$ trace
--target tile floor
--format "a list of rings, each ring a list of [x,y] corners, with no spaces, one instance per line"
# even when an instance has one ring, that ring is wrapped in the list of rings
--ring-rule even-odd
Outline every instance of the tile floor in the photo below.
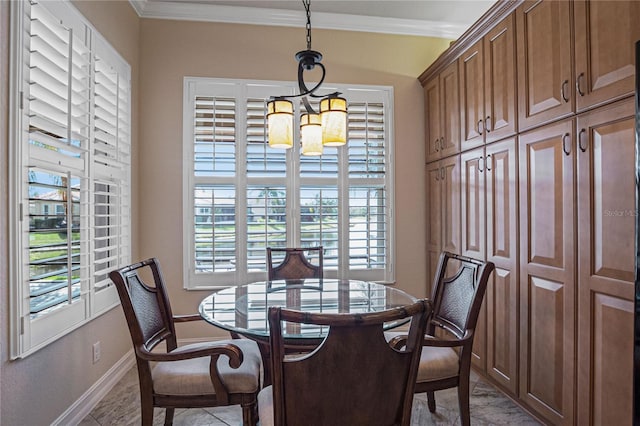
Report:
[[[530,416],[504,395],[472,372],[470,403],[472,425],[540,425],[540,423]],[[137,373],[134,366],[123,378],[103,399],[80,424],[80,426],[105,426],[140,425],[139,391]],[[426,394],[415,395],[412,417],[412,426],[435,425],[455,425],[460,423],[457,402],[457,389],[436,392],[436,413],[429,413]],[[241,411],[239,406],[199,409],[176,409],[174,420],[175,426],[234,426],[241,425]],[[162,425],[164,421],[164,409],[155,409],[154,425]]]

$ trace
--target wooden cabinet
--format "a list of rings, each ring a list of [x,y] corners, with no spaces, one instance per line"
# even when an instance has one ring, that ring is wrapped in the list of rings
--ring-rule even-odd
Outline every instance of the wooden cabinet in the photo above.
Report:
[[[572,424],[574,411],[575,309],[576,305],[574,231],[575,224],[573,151],[572,146],[574,121],[569,119],[520,135],[519,143],[520,285],[520,373],[519,398],[553,424]]]
[[[457,64],[454,62],[424,86],[424,90],[426,117],[425,130],[426,152],[426,162],[437,160],[459,152],[460,146],[460,127],[459,86]]]
[[[513,16],[509,15],[498,24],[484,37],[464,52],[458,61],[461,86],[461,129],[462,135],[461,150],[465,151],[472,148],[513,135],[516,130],[516,86],[515,49]]]
[[[635,73],[635,42],[640,39],[640,1],[618,1],[614,3],[598,1],[576,1],[574,5],[575,39],[575,67],[577,112],[633,94]]]
[[[574,99],[573,92],[574,82],[571,65],[572,60],[571,39],[571,3],[567,1],[526,1],[516,9],[516,19],[518,55],[517,60],[518,102],[519,115],[518,122],[520,131],[547,122],[572,114],[574,109],[573,105]]]
[[[439,161],[427,164],[427,180],[426,184],[427,198],[427,260],[428,294],[430,294],[432,282],[437,268],[440,253],[444,250],[454,253],[460,254],[460,161],[459,156],[453,156]]]
[[[438,96],[442,96],[442,75],[457,73],[459,84],[459,155],[451,151],[446,159],[441,152],[427,168],[438,205],[429,208],[429,232],[441,236],[437,243],[427,245],[431,278],[440,252],[447,244],[454,252],[495,262],[477,327],[472,359],[475,368],[550,425],[632,424],[633,310],[635,267],[635,121],[634,117],[635,41],[640,39],[640,1],[564,1],[538,0],[534,1],[499,2],[419,78],[425,88],[437,80]],[[447,163],[452,182],[440,181]],[[438,123],[443,123],[442,98],[435,103],[440,105]],[[459,231],[451,228],[458,221]]]
[[[463,255],[495,262],[496,269],[491,276],[477,325],[472,358],[473,365],[492,377],[515,395],[517,379],[517,261],[517,200],[516,181],[517,159],[515,137],[491,144],[461,154],[461,247]]]
[[[633,305],[635,270],[635,236],[633,232],[636,220],[635,191],[635,136],[634,103],[630,100],[578,116],[577,129],[579,137],[577,150],[578,288],[578,417],[577,424],[605,424],[630,425],[632,417],[633,335]]]

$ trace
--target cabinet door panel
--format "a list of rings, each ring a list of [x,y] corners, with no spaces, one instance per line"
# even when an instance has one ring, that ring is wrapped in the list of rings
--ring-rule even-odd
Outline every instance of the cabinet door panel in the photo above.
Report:
[[[487,307],[487,367],[487,374],[509,390],[515,395],[517,391],[516,387],[517,383],[517,285],[515,270],[511,271],[497,267],[492,274],[484,302]]]
[[[521,135],[519,142],[519,179],[520,195],[519,204],[520,226],[520,301],[520,398],[551,423],[572,424],[574,412],[575,342],[575,277],[574,228],[575,224],[573,154],[571,147],[573,136],[573,120],[567,120]]]
[[[629,100],[579,116],[577,126],[580,137],[577,168],[578,184],[578,269],[579,273],[578,340],[579,344],[578,359],[578,422],[582,424],[602,424],[603,420],[612,424],[631,424],[632,391],[630,378],[632,374],[633,305],[635,270],[635,181],[629,177],[635,175],[635,126],[633,101]]]
[[[632,301],[617,298],[602,294],[594,293],[592,297],[592,304],[591,313],[593,333],[593,339],[591,346],[593,357],[591,365],[592,387],[579,388],[581,393],[588,397],[591,402],[591,409],[588,417],[582,417],[588,413],[579,412],[578,424],[588,424],[580,421],[589,421],[589,424],[599,424],[632,425],[633,397],[632,381],[633,371],[633,335],[634,307]],[[579,405],[586,402],[578,399]]]
[[[518,38],[518,86],[519,126],[521,130],[570,114],[573,110],[573,78],[571,70],[571,32],[570,3],[563,1],[526,1],[516,10]]]
[[[461,154],[461,219],[462,227],[461,231],[462,243],[462,255],[479,259],[485,259],[485,177],[486,161],[484,155],[484,148],[478,148]]]
[[[576,88],[577,110],[581,111],[589,107],[632,94],[634,90],[635,62],[635,41],[640,39],[640,1],[617,1],[614,6],[611,2],[593,1],[576,1],[574,5],[575,26]]]
[[[458,69],[457,62],[454,62],[445,69],[440,75],[440,97],[442,104],[442,122],[440,150],[440,154],[443,158],[459,152],[460,146],[460,111],[459,92]]]
[[[442,224],[441,179],[441,170],[439,161],[427,164],[426,179],[426,198],[427,206],[426,210],[427,214],[427,237],[426,246],[428,258],[427,261],[427,277],[434,277],[438,260],[442,246]]]
[[[529,326],[525,335],[527,348],[526,365],[530,368],[525,368],[523,381],[525,385],[526,398],[537,403],[541,402],[548,407],[554,415],[559,416],[569,408],[564,405],[564,394],[568,393],[566,387],[571,387],[570,383],[565,381],[565,368],[571,368],[567,364],[565,359],[564,343],[566,339],[564,324],[572,318],[567,318],[563,309],[567,296],[564,283],[535,276],[529,274],[525,293],[528,301]]]
[[[460,71],[459,71],[461,91],[461,129],[462,133],[461,150],[464,151],[484,144],[484,109],[483,46],[482,39],[463,54],[459,60]]]
[[[484,260],[486,255],[485,248],[486,243],[485,232],[486,228],[485,211],[485,185],[486,163],[484,155],[484,146],[464,153],[460,155],[461,178],[461,246],[463,255],[474,258]],[[486,299],[481,309],[476,327],[472,355],[472,363],[479,369],[484,371],[486,367]]]
[[[442,249],[453,253],[460,254],[460,160],[458,155],[441,160],[441,168],[443,177],[440,182],[442,189]]]
[[[487,170],[486,175],[486,241],[487,259],[495,263],[496,269],[489,283],[486,296],[487,312],[487,374],[515,395],[517,391],[517,356],[518,352],[517,337],[518,309],[517,248],[517,195],[516,186],[517,160],[515,138],[500,142],[486,145]]]
[[[426,119],[425,126],[426,160],[426,162],[437,160],[440,156],[439,150],[441,134],[440,99],[439,80],[437,76],[434,79],[428,82],[424,88],[425,112]]]
[[[516,130],[516,85],[514,20],[512,13],[500,23],[484,37],[485,91],[485,139],[487,143],[505,138],[514,134]]]

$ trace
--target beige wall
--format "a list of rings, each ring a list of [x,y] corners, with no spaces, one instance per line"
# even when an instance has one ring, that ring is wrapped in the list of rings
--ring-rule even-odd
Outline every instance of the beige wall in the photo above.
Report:
[[[0,407],[0,423],[4,426],[28,426],[48,425],[62,414],[119,360],[132,348],[121,308],[117,307],[70,334],[22,360],[9,361],[8,275],[7,254],[8,248],[7,195],[7,153],[8,141],[7,130],[4,125],[8,106],[7,101],[8,75],[5,49],[8,38],[8,15],[11,2],[0,1],[0,42],[2,54],[0,73],[2,84],[0,103],[2,112],[0,166],[2,176],[1,191],[0,220],[3,228],[0,232],[0,298],[1,326]],[[137,146],[138,121],[137,116],[139,87],[136,83],[138,76],[139,36],[140,21],[129,3],[124,1],[84,1],[74,3],[131,65],[133,85],[133,146]],[[92,343],[101,340],[102,358],[96,365],[92,363]],[[138,246],[138,237],[133,234],[134,247]],[[136,190],[137,178],[134,174],[134,195]],[[139,228],[134,224],[134,233]],[[134,198],[134,211],[137,205]]]
[[[195,312],[198,304],[206,293],[182,290],[182,93],[184,76],[294,81],[296,77],[297,64],[294,58],[295,52],[306,48],[305,29],[262,26],[188,22],[144,19],[141,28],[141,48],[140,173],[140,255],[159,257],[169,284],[174,313]],[[339,31],[313,30],[312,48],[324,54],[323,64],[327,67],[326,82],[393,86],[395,99],[396,209],[397,282],[399,287],[417,296],[426,296],[425,233],[423,102],[422,88],[416,78],[449,44],[446,40],[428,38]]]
[[[133,132],[133,260],[155,255],[161,261],[175,313],[195,312],[206,292],[186,292],[182,287],[182,87],[184,76],[192,76],[293,81],[296,77],[295,52],[306,47],[304,29],[139,19],[127,1],[74,1],[74,3],[132,66]],[[416,78],[448,45],[447,40],[313,29],[313,49],[323,52],[328,82],[394,86],[395,101],[397,282],[399,287],[417,296],[425,296],[424,128],[422,90]],[[7,192],[7,154],[8,140],[5,122],[7,110],[7,2],[0,1],[0,51],[1,55],[0,80],[1,143],[0,158],[2,204],[0,208],[0,311],[2,323],[0,345],[1,360],[0,425],[46,425],[57,418],[131,348],[121,308],[117,308],[23,360],[8,362]],[[225,335],[208,326],[178,329],[182,337]],[[97,340],[102,342],[102,360],[94,365],[91,361],[91,344]]]

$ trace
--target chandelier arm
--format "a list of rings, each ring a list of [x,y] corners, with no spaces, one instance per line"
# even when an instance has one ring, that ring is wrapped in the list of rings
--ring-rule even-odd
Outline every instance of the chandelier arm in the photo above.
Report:
[[[307,96],[303,96],[302,99],[304,105],[307,112],[307,113],[312,114],[318,114],[313,108],[308,100]]]
[[[319,62],[314,65],[319,66],[322,70],[322,75],[318,83],[312,88],[308,89],[304,81],[304,72],[305,70],[301,61],[298,65],[298,82],[299,88],[301,92],[298,96],[302,96],[311,95],[321,86],[324,81],[326,73],[326,70],[323,64]]]

